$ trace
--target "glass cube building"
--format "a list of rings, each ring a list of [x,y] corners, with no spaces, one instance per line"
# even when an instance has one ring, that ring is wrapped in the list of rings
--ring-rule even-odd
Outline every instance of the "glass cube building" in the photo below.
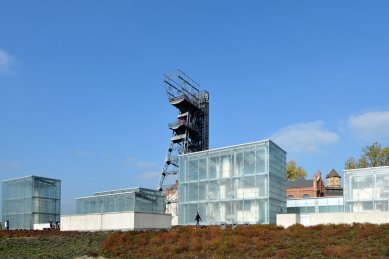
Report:
[[[161,192],[155,190],[143,188],[130,188],[126,189],[116,190],[95,193],[93,196],[78,198],[76,200],[76,214],[106,213],[113,212],[125,212],[130,211],[139,212],[160,213],[164,213],[165,209],[164,202],[164,197]]]
[[[33,229],[33,225],[37,223],[46,223],[60,221],[60,208],[61,186],[61,181],[59,180],[35,176],[28,176],[20,178],[3,181],[2,192],[2,202],[3,206],[2,213],[2,218],[4,222],[8,221],[10,230],[19,229]]]
[[[197,210],[202,218],[201,224],[207,225],[220,224],[263,224],[276,223],[276,214],[286,212],[286,152],[269,140],[187,154],[180,156],[178,214],[178,225],[193,225]]]
[[[389,211],[389,166],[385,166],[383,167],[361,168],[360,169],[344,170],[344,200],[345,212],[375,211]]]
[[[316,213],[339,212],[344,212],[343,197],[320,197],[318,198],[313,198],[291,199],[287,199],[287,214],[295,214]]]

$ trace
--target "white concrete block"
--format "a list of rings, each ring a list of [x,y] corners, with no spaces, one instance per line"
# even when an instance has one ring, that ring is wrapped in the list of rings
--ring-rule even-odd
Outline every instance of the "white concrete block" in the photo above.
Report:
[[[278,214],[277,213],[276,218],[277,225],[282,226],[286,228],[290,226],[298,223],[298,215],[296,214]]]
[[[61,231],[97,231],[120,230],[130,230],[153,229],[171,229],[172,217],[170,214],[161,214],[129,212],[122,212],[120,213],[109,213],[95,214],[79,215],[61,216]]]
[[[51,228],[50,223],[37,223],[33,225],[33,229],[36,230],[40,230],[49,229]]]
[[[380,224],[384,224],[389,223],[389,212],[355,212],[351,213],[315,213],[300,215],[296,214],[277,214],[277,225],[288,227],[294,224],[302,224],[306,226],[310,226],[322,224],[344,224],[363,223]],[[307,215],[309,216],[309,220],[310,221],[306,220]]]

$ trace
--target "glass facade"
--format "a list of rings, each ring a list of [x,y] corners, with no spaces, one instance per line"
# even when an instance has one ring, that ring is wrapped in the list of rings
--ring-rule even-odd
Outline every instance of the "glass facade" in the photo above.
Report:
[[[4,222],[9,221],[9,230],[20,229],[33,229],[33,224],[40,223],[49,223],[50,221],[55,222],[60,220],[60,209],[61,181],[59,180],[34,176],[26,177],[3,181],[2,193],[3,201],[2,218]]]
[[[207,225],[228,223],[245,224],[261,224],[276,223],[276,214],[286,210],[286,153],[270,140],[264,141],[182,155],[180,159],[179,180],[178,225],[193,225],[197,210],[202,218],[202,224]]]
[[[383,167],[364,168],[349,170],[344,170],[344,195],[345,211],[348,212],[373,211],[389,211],[389,166]]]
[[[160,213],[164,213],[165,208],[164,205],[164,197],[161,192],[154,190],[143,188],[129,188],[131,189],[126,189],[102,192],[95,193],[93,196],[80,198],[76,198],[76,213],[79,214],[103,213],[114,212],[121,212],[130,211],[141,212]]]
[[[292,199],[287,199],[287,214],[296,214],[315,213],[338,212],[344,212],[343,197],[322,197],[318,198],[314,198]]]

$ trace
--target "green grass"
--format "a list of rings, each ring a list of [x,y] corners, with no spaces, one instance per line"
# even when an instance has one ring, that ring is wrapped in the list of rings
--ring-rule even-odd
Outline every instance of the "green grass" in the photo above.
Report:
[[[73,258],[79,256],[88,255],[93,257],[102,256],[109,258],[262,258],[266,257],[285,258],[354,258],[358,257],[381,258],[389,258],[389,224],[378,225],[368,224],[355,224],[351,225],[321,225],[310,227],[295,225],[286,229],[273,225],[263,225],[239,226],[235,229],[228,228],[223,230],[216,226],[200,228],[188,227],[175,227],[167,231],[91,232],[24,231],[0,231],[0,258]]]
[[[0,258],[73,258],[79,256],[87,255],[94,256],[98,255],[99,250],[101,246],[101,242],[108,237],[110,233],[92,232],[79,233],[75,232],[58,232],[53,234],[54,231],[30,231],[34,234],[30,234],[26,231],[21,231],[21,236],[17,232],[19,231],[8,231],[16,235],[7,236],[7,231],[0,231]]]

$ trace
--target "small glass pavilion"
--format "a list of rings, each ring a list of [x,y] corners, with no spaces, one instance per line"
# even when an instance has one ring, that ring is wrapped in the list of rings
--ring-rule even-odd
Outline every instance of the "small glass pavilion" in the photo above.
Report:
[[[344,200],[345,212],[374,211],[389,211],[389,166],[384,166],[382,167],[360,168],[361,169],[344,170]]]
[[[76,213],[79,214],[103,213],[114,212],[124,212],[128,211],[158,213],[164,213],[164,197],[161,192],[155,190],[144,188],[130,188],[126,189],[116,190],[95,193],[93,196],[77,198],[76,201]]]
[[[317,213],[340,212],[344,212],[343,197],[339,196],[340,197],[318,197],[312,198],[290,199],[287,200],[287,214],[296,214]]]

